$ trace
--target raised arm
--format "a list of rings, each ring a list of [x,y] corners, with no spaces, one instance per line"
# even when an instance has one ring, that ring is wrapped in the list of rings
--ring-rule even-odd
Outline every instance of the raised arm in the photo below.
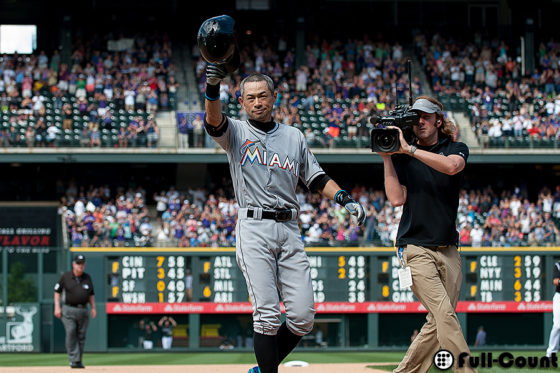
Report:
[[[224,68],[220,65],[208,64],[206,70],[206,81],[205,104],[206,115],[205,119],[207,124],[213,127],[219,127],[223,124],[224,120],[222,112],[222,105],[219,99],[220,83],[221,81],[227,74]]]

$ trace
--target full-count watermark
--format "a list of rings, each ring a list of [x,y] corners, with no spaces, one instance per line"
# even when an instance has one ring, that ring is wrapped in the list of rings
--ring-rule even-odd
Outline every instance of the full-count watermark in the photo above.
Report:
[[[456,358],[450,351],[441,349],[433,356],[433,362],[435,367],[441,370],[449,369],[456,362],[457,368],[462,368],[468,366],[475,368],[486,368],[499,367],[508,369],[531,368],[558,368],[558,357],[553,353],[551,357],[543,356],[515,356],[509,352],[494,353],[490,352],[481,352],[480,355],[471,355],[465,352],[461,353]]]

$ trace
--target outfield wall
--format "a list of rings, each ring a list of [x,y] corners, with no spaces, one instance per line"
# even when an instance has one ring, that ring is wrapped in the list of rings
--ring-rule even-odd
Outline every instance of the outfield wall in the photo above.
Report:
[[[86,271],[92,275],[96,294],[98,317],[91,321],[86,348],[90,351],[140,350],[142,334],[139,328],[140,320],[158,322],[163,315],[172,316],[178,324],[174,331],[174,349],[216,350],[226,340],[236,348],[252,348],[251,306],[249,302],[244,279],[235,262],[234,248],[72,248],[68,250],[16,248],[10,252],[4,249],[0,266],[4,271],[13,262],[23,262],[29,270],[25,276],[37,284],[37,324],[33,331],[34,351],[64,351],[64,335],[61,322],[53,317],[52,289],[61,272],[70,268],[71,255],[79,251],[87,257]],[[408,345],[412,331],[422,326],[426,311],[409,290],[399,289],[396,272],[399,267],[392,248],[373,247],[369,248],[308,248],[317,312],[315,329],[302,342],[301,347],[315,348],[360,349],[403,348]],[[547,342],[552,320],[551,314],[553,289],[551,275],[553,262],[560,260],[560,251],[555,247],[537,248],[462,248],[463,282],[457,312],[467,340],[472,345],[479,325],[486,328],[488,344],[499,346],[513,345],[521,347],[542,348]],[[14,322],[22,322],[22,316],[8,312]],[[156,348],[160,347],[160,330],[155,335]],[[0,343],[4,327],[0,324]]]

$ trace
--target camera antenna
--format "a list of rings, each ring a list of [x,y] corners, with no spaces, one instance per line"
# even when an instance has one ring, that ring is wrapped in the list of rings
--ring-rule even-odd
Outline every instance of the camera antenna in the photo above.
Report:
[[[412,91],[412,84],[411,65],[411,61],[409,58],[407,61],[408,76],[409,84],[409,104],[411,108],[413,104]]]

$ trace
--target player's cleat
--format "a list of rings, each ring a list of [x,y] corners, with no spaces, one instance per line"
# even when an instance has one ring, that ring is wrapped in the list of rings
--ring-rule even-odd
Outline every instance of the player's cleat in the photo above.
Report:
[[[261,372],[259,367],[257,366],[256,366],[252,368],[247,372],[250,373],[259,373]]]
[[[81,368],[85,368],[85,366],[80,362],[74,362],[76,363],[71,363],[71,368],[76,368],[80,369]]]

